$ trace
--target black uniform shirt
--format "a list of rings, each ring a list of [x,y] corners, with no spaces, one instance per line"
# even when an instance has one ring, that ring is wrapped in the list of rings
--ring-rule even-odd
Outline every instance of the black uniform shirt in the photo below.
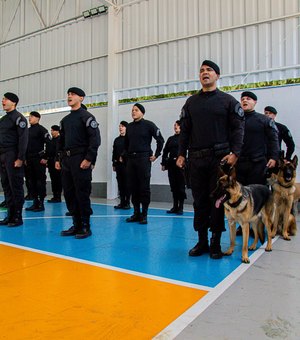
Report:
[[[154,154],[156,158],[160,156],[164,141],[159,129],[153,122],[144,119],[140,119],[142,120],[132,122],[128,124],[126,131],[125,140],[125,150],[127,154],[138,153],[145,153],[149,152],[149,155],[152,155],[151,145],[152,137],[156,140],[157,147],[156,148],[155,154]]]
[[[241,156],[248,157],[253,159],[258,158],[264,156],[277,161],[279,154],[278,131],[276,127],[275,122],[270,118],[253,110],[252,112],[246,112],[245,115],[246,120],[245,125],[245,129],[244,144],[242,150]]]
[[[295,149],[295,144],[291,134],[288,128],[284,125],[280,123],[276,122],[275,123],[278,130],[278,135],[279,145],[280,151],[282,148],[282,142],[283,140],[286,145],[286,159],[289,160],[290,160],[293,153]]]
[[[100,133],[99,129],[98,124],[94,116],[89,112],[82,108],[77,109],[79,110],[73,110],[66,116],[62,119],[61,124],[60,138],[58,151],[69,150],[75,150],[79,148],[86,148],[85,159],[95,164],[97,156],[97,152],[99,147],[101,143]]]
[[[16,110],[6,113],[0,120],[0,148],[11,148],[15,147],[18,151],[17,158],[21,160],[25,160],[25,156],[28,142],[28,134],[27,121],[25,117],[21,113]]]
[[[51,138],[46,128],[38,123],[37,124],[31,125],[28,130],[29,130],[28,144],[27,151],[27,158],[39,156],[43,158],[45,153],[45,144],[47,144],[51,139]]]
[[[164,147],[162,156],[162,160],[161,165],[165,166],[168,165],[168,161],[170,160],[174,161],[177,159],[178,155],[178,151],[180,134],[174,134],[173,136],[169,137]]]
[[[112,158],[113,166],[116,166],[119,162],[119,158],[123,155],[125,147],[125,136],[123,136],[119,135],[114,141],[113,146]]]
[[[46,155],[47,155],[49,159],[54,159],[56,158],[56,154],[58,145],[57,145],[59,141],[60,137],[59,135],[58,137],[52,138],[46,145]]]
[[[231,151],[239,156],[243,144],[244,128],[244,113],[238,101],[230,95],[216,89],[217,90],[206,92],[200,91],[196,94],[188,98],[182,109],[181,119],[182,121],[179,145],[179,155],[186,157],[187,150],[199,150],[213,147],[218,144],[228,143]]]

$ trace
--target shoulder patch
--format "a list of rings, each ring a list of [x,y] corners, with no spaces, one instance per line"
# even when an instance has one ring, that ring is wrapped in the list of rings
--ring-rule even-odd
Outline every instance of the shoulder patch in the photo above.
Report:
[[[237,103],[235,106],[235,112],[238,116],[242,118],[243,116],[244,118],[244,111],[241,106],[240,103]]]
[[[269,126],[277,131],[278,131],[278,130],[273,119],[270,119],[269,124]]]
[[[160,134],[160,129],[157,129],[156,134],[158,137]]]
[[[26,122],[22,120],[20,120],[18,124],[19,127],[23,129],[26,127]]]
[[[292,137],[292,136],[290,131],[288,131],[288,135],[291,139]]]
[[[95,129],[96,128],[98,127],[98,122],[97,124],[96,120],[92,120],[90,123],[90,126]]]
[[[179,118],[182,119],[186,118],[186,113],[184,108],[182,108],[181,111]]]

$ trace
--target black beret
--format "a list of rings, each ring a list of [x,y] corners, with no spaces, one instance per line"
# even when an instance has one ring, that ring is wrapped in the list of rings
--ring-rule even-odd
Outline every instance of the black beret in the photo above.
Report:
[[[60,131],[60,127],[57,125],[52,125],[51,128],[53,131]]]
[[[274,107],[270,106],[266,106],[264,109],[264,111],[268,111],[274,114],[277,114],[277,111]]]
[[[120,125],[124,125],[122,126],[126,127],[128,126],[128,122],[124,121],[122,121],[121,120]]]
[[[9,92],[8,92],[4,94],[4,97],[9,100],[17,104],[18,104],[19,100],[18,96],[16,94]]]
[[[86,96],[85,92],[81,89],[77,87],[72,87],[68,89],[67,93],[71,93],[69,92],[77,94],[79,96],[84,97]]]
[[[245,97],[249,97],[256,101],[257,101],[257,96],[252,92],[248,91],[244,91],[241,95],[241,98]]]
[[[29,113],[31,114],[29,115],[39,118],[41,117],[40,113],[36,111],[33,111]]]
[[[210,67],[213,68],[216,73],[216,74],[220,75],[220,69],[218,65],[212,61],[210,60],[205,60],[203,61],[201,66],[205,65]]]
[[[138,107],[140,111],[144,114],[145,113],[145,109],[144,106],[139,103],[135,103],[134,106]]]

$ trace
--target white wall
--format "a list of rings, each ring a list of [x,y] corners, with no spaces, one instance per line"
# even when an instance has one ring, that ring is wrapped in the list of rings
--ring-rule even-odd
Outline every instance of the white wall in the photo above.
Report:
[[[264,107],[268,105],[274,106],[278,110],[277,121],[287,125],[293,136],[296,146],[295,152],[300,158],[300,121],[299,117],[300,97],[300,85],[287,86],[270,88],[255,89],[251,91],[257,94],[258,99],[256,111],[263,113]],[[174,134],[173,127],[174,122],[179,118],[181,109],[187,99],[185,96],[179,98],[142,102],[146,110],[145,118],[154,122],[161,130],[162,134],[166,141],[168,137]],[[99,151],[97,163],[94,171],[93,178],[93,182],[106,182],[107,178],[107,162],[111,163],[111,155],[107,155],[107,143],[113,143],[113,141],[107,141],[107,107],[102,108],[97,108],[89,110],[96,118],[99,123],[100,127],[102,142]],[[151,184],[168,184],[167,174],[161,171],[160,165],[161,157],[153,164],[152,173]],[[51,114],[42,116],[41,124],[50,129],[50,126],[59,122],[65,114]],[[134,103],[124,104],[119,107],[119,121],[124,120],[131,122],[131,108]],[[238,100],[240,100],[240,95],[242,91],[237,91],[230,93]],[[118,126],[116,126],[113,136],[118,137]],[[300,181],[300,165],[297,174],[297,181]],[[153,142],[153,151],[156,146]]]

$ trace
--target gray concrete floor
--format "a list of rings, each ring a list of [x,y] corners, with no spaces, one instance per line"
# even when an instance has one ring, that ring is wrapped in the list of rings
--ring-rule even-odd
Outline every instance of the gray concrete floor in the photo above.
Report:
[[[286,339],[293,340],[300,339],[300,234],[287,241],[280,238],[273,244],[273,252],[265,253],[231,286],[211,305],[175,338],[177,340],[216,339],[220,340],[275,339]],[[299,215],[297,221],[299,227]]]

